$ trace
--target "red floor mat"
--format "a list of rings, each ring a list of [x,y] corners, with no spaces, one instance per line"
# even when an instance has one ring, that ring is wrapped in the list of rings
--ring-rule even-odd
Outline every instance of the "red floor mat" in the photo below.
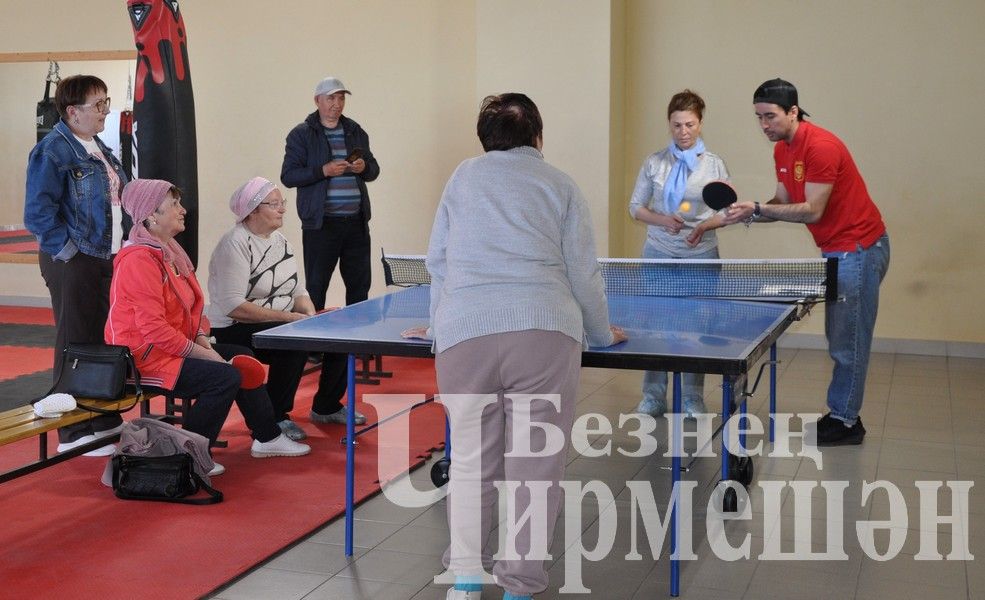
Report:
[[[53,314],[51,308],[6,306],[0,305],[0,323],[19,324],[54,325]],[[16,340],[8,341],[4,340],[5,344],[10,344]]]
[[[312,454],[299,458],[252,459],[249,455],[250,439],[238,414],[231,414],[221,437],[229,441],[229,448],[217,450],[214,457],[228,469],[212,483],[225,494],[225,502],[207,507],[117,500],[98,480],[108,459],[79,457],[0,486],[0,513],[5,517],[0,533],[0,596],[14,598],[197,598],[217,588],[341,514],[344,509],[344,446],[339,443],[345,429],[340,425],[315,426],[306,420],[316,373],[306,376],[294,413],[295,420],[308,432]],[[440,405],[430,404],[411,413],[408,445],[400,452],[399,418],[358,439],[355,498],[362,499],[379,491],[378,455],[382,453],[391,470],[383,473],[384,480],[396,475],[391,465],[416,465],[444,440],[444,415]],[[359,393],[430,393],[435,389],[432,361],[386,357],[384,367],[395,375],[378,386],[360,386]],[[38,451],[35,439],[0,447],[0,468],[10,468],[9,462],[29,460]],[[371,406],[360,403],[358,408],[372,421],[376,414]]]
[[[0,381],[11,379],[20,376],[51,369],[53,362],[53,348],[47,348],[5,346],[0,346]]]

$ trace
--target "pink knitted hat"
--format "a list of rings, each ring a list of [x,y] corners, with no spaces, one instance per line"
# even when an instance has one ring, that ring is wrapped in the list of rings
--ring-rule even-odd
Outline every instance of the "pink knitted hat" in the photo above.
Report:
[[[230,209],[236,217],[238,222],[242,222],[276,187],[276,185],[263,177],[254,177],[237,189],[230,198]]]

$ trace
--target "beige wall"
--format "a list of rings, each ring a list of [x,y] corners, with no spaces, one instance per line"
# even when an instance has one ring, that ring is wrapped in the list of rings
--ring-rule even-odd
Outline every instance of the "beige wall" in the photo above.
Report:
[[[985,4],[979,0],[947,0],[931,3],[908,0],[826,0],[810,3],[769,0],[752,2],[701,0],[686,2],[637,0],[627,3],[626,164],[622,174],[629,192],[643,157],[667,143],[666,104],[672,94],[687,86],[699,91],[708,103],[703,132],[708,148],[724,157],[742,198],[765,200],[775,190],[770,144],[759,131],[752,115],[751,94],[762,81],[781,75],[797,84],[801,102],[818,124],[835,132],[850,147],[891,234],[892,262],[882,293],[876,337],[985,343],[985,322],[977,305],[985,291],[981,275],[985,254],[980,225],[985,215],[985,173],[980,159],[985,123],[978,115],[985,93],[985,46],[979,25],[985,21]],[[805,227],[791,223],[752,227],[732,226],[721,233],[721,250],[724,257],[817,256],[817,251]],[[632,225],[621,250],[628,256],[637,255],[643,238],[642,227]],[[823,321],[816,313],[802,330],[821,333]]]
[[[582,189],[591,209],[598,252],[605,255],[609,242],[609,155],[613,148],[609,126],[611,49],[610,38],[610,2],[593,0],[477,0],[476,106],[487,94],[511,91],[523,91],[537,104],[544,121],[544,154],[547,161],[571,175]]]
[[[372,185],[374,244],[395,252],[424,252],[433,211],[447,177],[461,159],[478,153],[473,120],[480,99],[488,93],[522,89],[538,102],[545,117],[545,155],[579,182],[592,207],[600,253],[638,256],[643,230],[627,218],[625,205],[642,158],[667,142],[664,109],[670,94],[690,86],[706,98],[705,138],[709,148],[723,156],[743,197],[765,199],[773,189],[770,146],[752,119],[750,93],[763,80],[782,75],[799,85],[802,102],[817,123],[839,134],[852,151],[889,226],[893,244],[892,268],[884,285],[877,337],[985,343],[985,319],[979,318],[976,303],[985,290],[979,274],[985,255],[978,231],[985,209],[979,197],[985,178],[978,159],[985,124],[976,114],[985,93],[984,50],[977,24],[985,21],[985,4],[977,0],[945,0],[941,2],[826,0],[809,4],[775,0],[697,0],[686,3],[669,0],[428,0],[343,2],[312,0],[272,3],[255,0],[214,0],[181,4],[189,34],[198,127],[202,252],[205,256],[229,222],[226,200],[238,183],[255,174],[277,178],[285,133],[311,109],[310,88],[324,74],[338,74],[354,91],[345,112],[365,125],[382,166],[382,177]],[[41,12],[33,0],[4,0],[0,52],[132,48],[132,36],[122,3],[95,3],[80,11],[78,3],[54,0]],[[0,171],[0,225],[19,222],[24,159],[33,140],[30,124],[47,65],[0,65],[0,110],[3,114]],[[817,256],[817,250],[803,225],[778,224],[722,231],[723,256]],[[0,296],[45,295],[35,270],[0,264]],[[291,212],[284,230],[299,245],[298,220]],[[819,333],[822,321],[817,313],[800,330]],[[123,83],[110,83],[114,99],[124,96]],[[60,22],[49,17],[54,10],[73,16]],[[335,21],[346,25],[328,36],[326,30]],[[337,281],[329,297],[341,301]]]
[[[330,73],[339,76],[353,92],[347,103],[346,114],[360,122],[370,135],[372,149],[381,163],[381,177],[369,186],[374,208],[372,231],[375,249],[383,246],[390,252],[424,252],[431,222],[444,182],[459,161],[481,150],[474,141],[475,83],[475,13],[473,3],[461,0],[332,2],[309,0],[274,3],[257,0],[212,0],[181,3],[189,40],[190,65],[195,94],[199,168],[200,224],[199,247],[204,262],[221,234],[233,224],[227,198],[238,185],[255,174],[278,180],[286,133],[314,109],[312,94],[316,82]],[[33,0],[4,0],[4,19],[0,27],[0,52],[133,48],[133,38],[123,2],[94,3],[81,10],[77,2],[52,1],[40,12]],[[25,109],[31,123],[47,64],[30,67],[39,73],[22,82],[18,78],[24,67],[0,64],[2,115]],[[3,157],[3,182],[18,180],[3,195],[14,198],[0,208],[0,224],[21,222],[24,163],[34,139],[30,125]],[[0,296],[45,295],[37,270],[17,265],[0,265]],[[292,207],[282,229],[300,250],[300,223]],[[51,20],[51,13],[58,10],[87,16],[84,29],[74,20]],[[336,275],[329,296],[330,303],[344,304],[344,293]],[[25,88],[26,100],[7,101],[8,85]],[[29,285],[12,290],[8,278],[30,276]],[[382,278],[374,252],[375,292],[383,290]],[[125,96],[125,74],[122,86],[110,91],[113,98]],[[207,269],[203,261],[199,277],[204,281]],[[5,115],[4,144],[9,136]],[[294,191],[286,193],[293,207]]]
[[[45,81],[48,71],[48,64],[39,62],[0,64],[0,110],[4,111],[0,141],[0,225],[13,225],[22,223],[26,164],[29,152],[36,141],[36,105],[44,96]],[[95,75],[107,83],[113,102],[113,110],[122,109],[126,95],[128,75],[133,69],[133,61],[81,61],[59,63],[59,72],[62,78],[82,73]],[[56,86],[52,85],[50,93],[53,97]]]

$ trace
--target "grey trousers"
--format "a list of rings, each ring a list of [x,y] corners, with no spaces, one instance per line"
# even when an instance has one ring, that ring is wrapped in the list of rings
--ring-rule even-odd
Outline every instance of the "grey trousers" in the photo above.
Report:
[[[519,482],[519,488],[507,500],[517,516],[524,515],[531,505],[531,493],[535,496],[533,519],[539,520],[540,527],[528,523],[515,532],[515,555],[500,558],[492,568],[498,585],[514,595],[534,594],[545,590],[549,581],[543,558],[536,550],[550,547],[563,493],[557,482],[563,477],[571,428],[574,420],[581,356],[581,344],[560,332],[529,330],[473,338],[436,354],[437,385],[450,422],[452,454],[448,504],[451,542],[443,562],[457,577],[474,577],[493,564],[488,544],[499,493],[493,482]],[[541,427],[526,424],[551,423],[552,436]],[[556,394],[557,407],[545,398]],[[524,482],[546,482],[528,488]],[[531,452],[516,452],[528,446]]]

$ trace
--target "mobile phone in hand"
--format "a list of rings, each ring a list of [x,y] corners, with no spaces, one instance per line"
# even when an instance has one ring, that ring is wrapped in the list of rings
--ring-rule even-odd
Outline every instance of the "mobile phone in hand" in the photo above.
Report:
[[[351,152],[346,159],[346,162],[352,163],[362,158],[363,156],[363,150],[360,148],[355,148]]]

